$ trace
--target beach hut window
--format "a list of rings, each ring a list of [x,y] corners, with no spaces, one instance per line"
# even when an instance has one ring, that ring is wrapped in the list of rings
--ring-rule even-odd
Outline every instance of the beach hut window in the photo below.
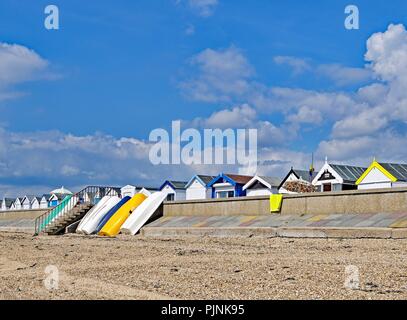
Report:
[[[168,193],[166,200],[169,201],[175,201],[175,194],[171,193],[169,195]]]

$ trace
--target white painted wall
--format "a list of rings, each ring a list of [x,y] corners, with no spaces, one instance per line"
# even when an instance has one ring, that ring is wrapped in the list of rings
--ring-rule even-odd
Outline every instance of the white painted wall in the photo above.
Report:
[[[407,187],[407,182],[394,182],[392,185],[392,187]]]
[[[343,180],[338,173],[335,172],[331,166],[327,163],[325,163],[313,180],[312,183],[313,185],[318,187],[321,192],[323,192],[323,187],[321,187],[325,184],[332,184],[331,189],[332,187],[332,191],[339,190],[342,188],[338,185],[342,185],[344,181]],[[335,179],[318,181],[320,178],[324,173],[326,169],[335,177]]]
[[[366,176],[361,182],[358,186],[358,189],[363,190],[371,189],[390,188],[395,187],[397,183],[397,181],[394,185],[391,180],[383,173],[378,169],[377,168],[373,168]]]
[[[24,198],[22,204],[21,203],[21,208],[24,210],[30,210],[31,208],[30,200],[28,198]]]
[[[363,184],[359,184],[358,187],[359,190],[378,189],[383,188],[390,188],[392,187],[392,183],[390,182],[379,182],[377,183]]]
[[[273,191],[267,188],[262,188],[264,189],[246,189],[246,196],[256,196],[269,195],[275,193],[277,193],[277,190]]]
[[[31,204],[31,209],[40,209],[40,205],[39,201],[35,198],[34,198]]]
[[[17,210],[21,210],[22,206],[21,207],[21,203],[19,199],[17,199],[14,204],[14,209]]]
[[[376,183],[385,182],[391,182],[391,180],[377,168],[373,168],[366,176],[362,181],[361,184]]]
[[[193,181],[186,190],[186,200],[188,200],[207,199],[211,197],[211,190],[206,188],[206,187],[201,184],[198,179],[194,179]]]
[[[169,194],[173,194],[175,195],[174,198],[175,201],[180,200],[186,200],[186,191],[184,190],[179,189],[175,190],[173,189],[167,184],[161,191],[166,193]]]

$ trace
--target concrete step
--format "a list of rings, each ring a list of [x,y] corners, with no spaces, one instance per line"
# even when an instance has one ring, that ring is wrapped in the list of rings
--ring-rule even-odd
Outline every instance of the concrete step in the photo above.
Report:
[[[50,234],[57,234],[65,230],[66,227],[77,221],[87,213],[92,207],[92,205],[88,204],[80,204],[75,207],[71,210],[63,215],[57,218],[48,225],[44,230],[45,233]]]

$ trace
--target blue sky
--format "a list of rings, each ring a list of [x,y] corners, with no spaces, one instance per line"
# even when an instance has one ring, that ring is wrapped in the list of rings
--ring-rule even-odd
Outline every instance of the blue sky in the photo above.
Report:
[[[317,162],[327,155],[333,160],[367,165],[375,154],[385,160],[403,161],[405,153],[389,152],[382,148],[369,149],[365,146],[380,136],[395,143],[405,136],[404,98],[399,96],[400,110],[384,124],[379,123],[383,113],[370,120],[361,115],[365,122],[377,124],[376,131],[353,129],[348,125],[362,120],[348,119],[350,114],[368,113],[366,109],[377,110],[381,102],[355,95],[362,88],[368,88],[380,95],[382,87],[370,87],[375,84],[391,87],[392,79],[384,79],[382,71],[365,66],[393,60],[385,55],[366,62],[367,41],[375,32],[385,33],[390,24],[405,24],[407,5],[404,1],[316,1],[309,2],[261,0],[255,1],[199,0],[135,1],[52,1],[59,8],[60,30],[45,30],[43,23],[45,18],[44,9],[49,1],[23,1],[3,0],[0,4],[0,43],[25,47],[39,58],[20,78],[10,81],[6,76],[0,84],[0,92],[11,96],[0,100],[0,126],[4,149],[0,156],[1,193],[32,192],[63,184],[73,188],[92,182],[105,184],[144,183],[160,184],[163,176],[186,179],[194,171],[216,171],[224,168],[160,168],[152,167],[136,151],[122,150],[122,138],[131,138],[144,143],[152,129],[161,127],[170,128],[171,120],[180,119],[200,129],[216,125],[220,127],[265,127],[264,136],[259,141],[263,160],[283,161],[284,165],[265,169],[269,175],[282,175],[289,166],[308,167],[311,152],[316,152]],[[108,150],[110,142],[117,147],[117,158],[110,158],[75,147],[86,139],[90,140],[88,147],[97,142]],[[360,30],[344,29],[344,8],[349,4],[357,5],[360,12]],[[54,146],[73,136],[72,149],[64,148],[64,157]],[[32,139],[31,145],[40,145],[41,152],[30,147],[21,148],[23,139]],[[97,169],[91,164],[98,159],[108,164]],[[31,162],[26,164],[24,153],[32,156]],[[314,107],[324,99],[330,100],[318,108]],[[283,95],[274,88],[287,89]],[[235,116],[243,121],[229,122]],[[127,171],[120,171],[115,167],[124,167]],[[135,174],[127,175],[128,170],[134,170]],[[220,69],[212,68],[220,62]]]

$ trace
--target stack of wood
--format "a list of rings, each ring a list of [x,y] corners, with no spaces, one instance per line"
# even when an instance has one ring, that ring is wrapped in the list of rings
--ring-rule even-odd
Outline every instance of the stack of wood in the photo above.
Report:
[[[283,188],[287,190],[288,191],[298,193],[304,193],[317,192],[317,187],[312,185],[311,183],[303,180],[298,180],[296,181],[288,181],[284,183]]]

